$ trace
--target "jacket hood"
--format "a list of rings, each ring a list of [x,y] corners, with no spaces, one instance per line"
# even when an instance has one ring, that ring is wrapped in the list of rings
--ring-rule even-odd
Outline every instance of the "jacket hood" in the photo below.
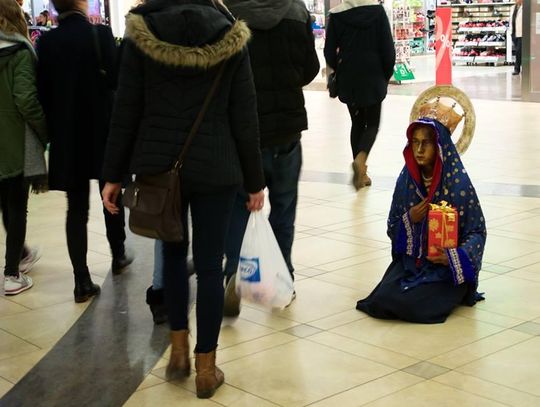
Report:
[[[330,10],[330,13],[333,18],[338,18],[345,24],[359,28],[368,27],[375,23],[380,16],[380,14],[385,14],[384,8],[380,6],[377,0],[347,0],[340,5]]]
[[[254,29],[267,30],[272,28],[279,24],[285,18],[299,20],[306,23],[308,15],[305,5],[301,0],[225,0],[227,6],[235,16],[247,22],[248,26]]]
[[[13,54],[24,48],[28,49],[31,53],[35,60],[37,60],[36,54],[34,49],[29,41],[23,36],[19,34],[7,34],[0,30],[0,71],[7,64]]]
[[[126,16],[126,35],[145,55],[158,62],[175,67],[198,68],[207,69],[212,67],[240,52],[247,44],[250,37],[250,32],[245,23],[236,20],[223,9],[218,9],[209,1],[202,1],[185,4],[170,1],[164,2],[153,1],[134,10]]]

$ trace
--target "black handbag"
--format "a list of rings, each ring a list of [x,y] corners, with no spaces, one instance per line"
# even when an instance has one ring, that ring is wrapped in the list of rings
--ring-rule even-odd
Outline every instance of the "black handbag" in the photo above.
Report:
[[[226,62],[223,62],[199,113],[192,127],[181,152],[172,169],[166,172],[154,175],[137,175],[134,182],[129,185],[125,190],[123,201],[125,206],[130,210],[129,217],[129,227],[132,232],[138,235],[168,242],[182,242],[184,235],[184,228],[181,217],[181,196],[180,173],[188,150],[200,126],[225,70]]]

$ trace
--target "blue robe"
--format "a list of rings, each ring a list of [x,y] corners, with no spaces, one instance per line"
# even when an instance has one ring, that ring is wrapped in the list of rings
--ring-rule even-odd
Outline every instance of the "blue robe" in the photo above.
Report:
[[[398,319],[422,323],[442,323],[458,304],[474,305],[479,298],[477,294],[478,279],[486,238],[486,230],[485,221],[476,192],[469,178],[447,128],[434,119],[421,119],[411,124],[406,132],[409,142],[404,151],[406,164],[397,181],[388,220],[388,235],[392,242],[392,262],[379,284],[369,296],[357,302],[357,309],[363,311],[376,318],[391,319]],[[458,247],[454,249],[446,249],[449,260],[449,266],[434,264],[427,260],[427,216],[422,223],[412,224],[409,214],[409,209],[427,197],[430,203],[448,202],[459,214]],[[425,188],[411,148],[412,133],[418,125],[428,125],[435,129],[437,141],[437,154],[432,183],[429,191]]]

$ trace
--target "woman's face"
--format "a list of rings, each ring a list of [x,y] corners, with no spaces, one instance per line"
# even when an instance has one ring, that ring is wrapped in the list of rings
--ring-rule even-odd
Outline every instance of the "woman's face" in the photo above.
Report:
[[[431,167],[434,165],[436,154],[436,145],[434,132],[432,128],[425,126],[419,126],[414,131],[412,136],[411,145],[415,160],[420,167]]]

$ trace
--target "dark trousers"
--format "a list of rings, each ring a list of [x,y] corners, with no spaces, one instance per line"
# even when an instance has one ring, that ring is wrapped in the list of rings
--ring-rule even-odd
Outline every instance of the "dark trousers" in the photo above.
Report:
[[[23,253],[23,249],[26,235],[27,215],[27,206],[29,191],[29,185],[21,175],[16,177],[3,180],[0,181],[0,196],[2,215],[4,226],[6,230],[6,240],[5,263],[4,275],[9,276],[18,276],[19,270],[19,264]]]
[[[87,264],[88,235],[87,228],[89,211],[90,181],[82,181],[78,187],[67,191],[68,207],[66,225],[67,244],[69,254],[73,268],[75,274],[85,273],[88,269]],[[103,211],[105,219],[106,233],[113,257],[118,257],[124,255],[124,243],[126,236],[124,228],[125,226],[124,211],[120,194],[116,203],[120,210],[119,215],[112,215],[103,207]],[[104,181],[99,181],[100,196],[105,183]]]
[[[381,103],[375,105],[364,107],[358,107],[353,103],[347,105],[350,113],[352,123],[350,139],[353,156],[353,160],[360,152],[365,152],[368,156],[376,138],[379,128],[381,113]]]
[[[269,220],[281,251],[293,279],[294,269],[291,258],[295,227],[296,209],[298,198],[298,185],[302,163],[302,152],[300,140],[283,146],[263,148],[262,153],[264,172],[269,194],[269,198],[271,209]],[[226,246],[227,261],[225,270],[227,277],[231,277],[237,270],[242,242],[248,221],[250,213],[246,208],[247,194],[243,192],[238,194],[233,213]]]
[[[216,349],[222,320],[224,296],[223,281],[223,261],[225,241],[234,202],[238,187],[223,188],[217,192],[199,191],[182,184],[182,219],[184,227],[184,241],[180,243],[172,242],[163,242],[163,261],[165,300],[168,307],[169,321],[171,330],[179,330],[188,329],[189,288],[187,262],[189,239],[187,226],[188,206],[191,211],[193,242],[193,258],[197,276],[197,305],[196,309],[197,335],[196,353],[207,353]]]
[[[514,72],[518,72],[518,74],[521,70],[522,58],[522,38],[520,37],[513,37],[513,43],[514,43],[516,59],[514,67]]]

